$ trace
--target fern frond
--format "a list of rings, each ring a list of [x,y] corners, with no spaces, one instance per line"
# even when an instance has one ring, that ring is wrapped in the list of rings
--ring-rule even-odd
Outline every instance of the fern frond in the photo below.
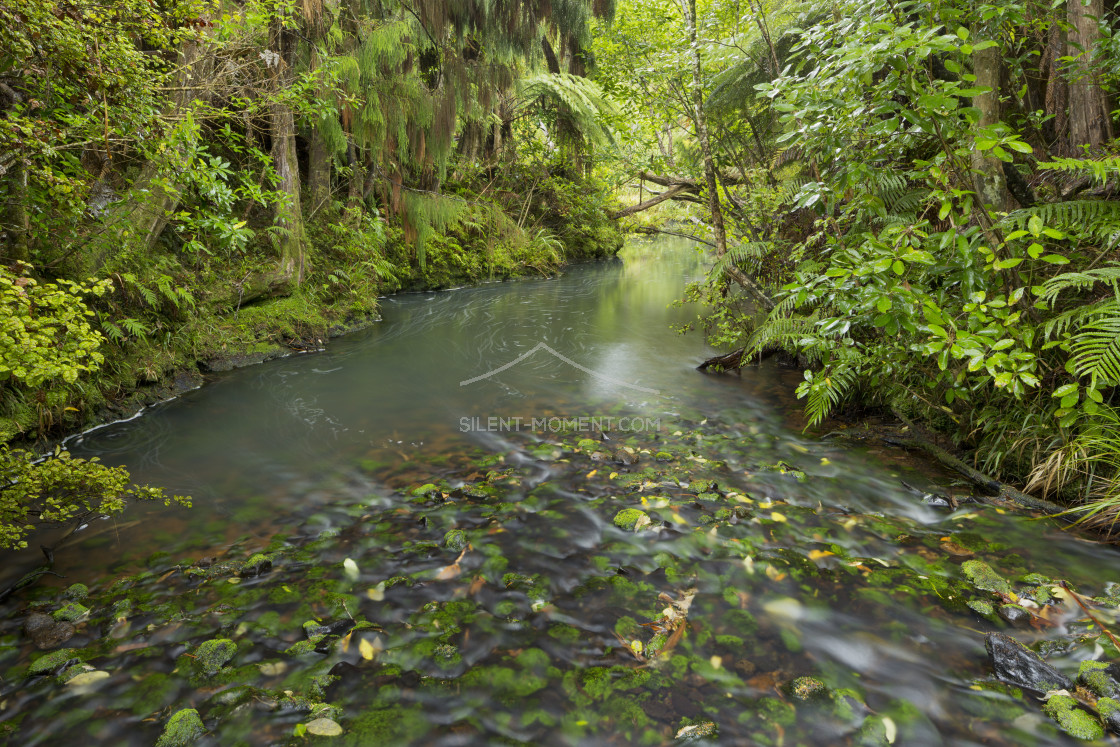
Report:
[[[1111,286],[1114,293],[1120,297],[1120,263],[1112,262],[1108,266],[1080,272],[1073,272],[1063,273],[1045,282],[1042,286],[1042,292],[1039,296],[1040,300],[1052,304],[1062,292],[1069,290],[1087,290],[1097,283],[1101,283]]]
[[[1112,177],[1120,176],[1120,156],[1108,156],[1098,159],[1056,158],[1050,162],[1038,162],[1038,168],[1090,176],[1097,184],[1104,184]]]
[[[1120,313],[1083,326],[1074,337],[1071,344],[1071,351],[1074,355],[1072,362],[1075,372],[1080,376],[1089,376],[1095,389],[1101,385],[1110,386],[1120,383]]]

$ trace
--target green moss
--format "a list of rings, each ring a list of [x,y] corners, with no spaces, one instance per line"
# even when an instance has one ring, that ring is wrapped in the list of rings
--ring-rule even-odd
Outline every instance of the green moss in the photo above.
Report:
[[[822,700],[828,698],[830,694],[829,688],[820,680],[814,677],[803,676],[796,678],[785,685],[783,689],[789,696],[801,701],[809,701]]]
[[[37,659],[31,663],[27,673],[30,676],[50,673],[56,670],[72,660],[81,660],[83,657],[83,652],[73,649],[66,648],[51,652]]]
[[[629,508],[618,511],[613,520],[614,525],[622,529],[632,531],[637,531],[651,523],[648,515],[644,512],[637,509]]]
[[[200,644],[193,653],[193,666],[198,673],[207,676],[212,676],[218,673],[236,654],[237,646],[235,642],[229,639],[211,639]]]
[[[1058,723],[1067,733],[1076,738],[1086,740],[1094,740],[1103,738],[1104,730],[1099,721],[1087,712],[1078,707],[1077,701],[1068,695],[1052,694],[1043,706],[1043,711]]]
[[[61,608],[52,613],[53,618],[60,621],[75,622],[82,619],[88,615],[90,609],[77,602],[69,602]]]
[[[162,734],[156,743],[156,747],[188,747],[196,742],[205,732],[205,728],[198,713],[195,709],[182,709],[171,716]]]
[[[1078,680],[1099,697],[1113,698],[1120,695],[1120,687],[1112,677],[1105,671],[1110,665],[1106,662],[1087,660],[1080,663],[1078,675]]]
[[[467,535],[462,529],[454,529],[447,532],[444,537],[444,545],[449,549],[456,552],[460,552],[466,548],[469,542]]]
[[[969,600],[966,605],[981,616],[994,621],[996,615],[994,605],[986,600]]]
[[[987,564],[982,561],[973,559],[964,562],[961,567],[966,578],[978,589],[1003,594],[1008,594],[1012,591],[1007,581],[997,573]]]
[[[64,596],[69,599],[76,600],[83,600],[87,598],[89,594],[89,589],[85,584],[79,583],[73,584],[64,591]]]

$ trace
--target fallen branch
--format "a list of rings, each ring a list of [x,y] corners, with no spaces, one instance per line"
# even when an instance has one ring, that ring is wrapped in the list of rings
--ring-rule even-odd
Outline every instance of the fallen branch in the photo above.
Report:
[[[983,473],[967,464],[944,449],[936,445],[919,435],[918,431],[908,419],[895,410],[894,415],[905,425],[913,435],[906,438],[885,438],[884,441],[906,447],[918,449],[967,478],[972,483],[984,490],[995,493],[1001,498],[1023,507],[1055,514],[1063,512],[1064,508],[1049,501],[1026,494]]]
[[[611,214],[612,218],[616,219],[628,216],[651,208],[665,201],[675,198],[682,193],[690,189],[689,185],[680,184],[672,187],[650,199],[640,203],[615,212]]]
[[[653,235],[654,234],[664,234],[689,239],[706,245],[715,248],[715,244],[711,242],[693,235],[661,229],[649,227],[636,227],[633,232]]]

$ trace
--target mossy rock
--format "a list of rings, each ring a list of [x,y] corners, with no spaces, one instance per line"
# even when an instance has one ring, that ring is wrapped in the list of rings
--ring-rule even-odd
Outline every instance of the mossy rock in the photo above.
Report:
[[[255,553],[242,564],[238,572],[240,576],[245,577],[258,576],[271,570],[273,563],[271,556],[261,553]]]
[[[89,596],[89,588],[84,584],[80,583],[76,583],[68,587],[64,592],[64,596],[68,599],[81,601],[85,599]]]
[[[447,532],[444,537],[444,545],[452,551],[459,552],[465,549],[469,543],[468,537],[464,531],[460,529],[454,529]]]
[[[189,747],[205,734],[205,728],[196,709],[182,709],[171,716],[162,734],[156,743],[156,747]]]
[[[637,531],[651,524],[649,516],[644,512],[637,509],[629,508],[618,511],[613,520],[614,525],[622,529],[630,531]]]
[[[39,658],[32,662],[26,675],[30,676],[48,674],[57,670],[68,663],[81,660],[81,656],[78,650],[66,648],[51,652]]]
[[[1067,733],[1076,738],[1086,740],[1096,740],[1104,737],[1104,729],[1100,722],[1090,714],[1078,707],[1078,703],[1072,696],[1061,694],[1052,694],[1043,706],[1043,711],[1060,725]]]
[[[964,562],[961,567],[966,578],[978,589],[1006,595],[1012,591],[1009,583],[986,563],[982,561],[973,559]]]
[[[593,452],[599,449],[600,444],[596,440],[584,438],[577,443],[577,448],[582,451]]]
[[[438,496],[441,492],[438,486],[428,483],[415,488],[411,491],[411,495],[415,497],[425,497],[434,495]]]
[[[235,642],[229,639],[211,639],[200,644],[193,653],[195,670],[201,674],[207,676],[212,676],[218,673],[236,654],[237,646]]]
[[[654,459],[659,462],[668,462],[673,460],[674,458],[672,454],[668,452],[664,451],[659,451],[654,454]]]
[[[807,702],[827,699],[830,695],[830,691],[823,681],[815,677],[803,676],[790,681],[782,688],[786,694],[797,700]]]
[[[77,602],[69,602],[61,608],[52,613],[52,617],[56,620],[67,622],[76,622],[86,617],[89,613],[89,608]]]
[[[967,606],[981,616],[991,621],[996,621],[997,617],[994,605],[986,600],[968,600]]]
[[[1108,671],[1110,665],[1105,662],[1091,660],[1081,661],[1077,680],[1099,697],[1106,698],[1120,698],[1120,685]]]

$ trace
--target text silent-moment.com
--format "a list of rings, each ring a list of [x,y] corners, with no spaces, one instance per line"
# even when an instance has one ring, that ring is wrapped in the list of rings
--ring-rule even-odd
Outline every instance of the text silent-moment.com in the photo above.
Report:
[[[590,416],[568,417],[555,416],[539,417],[502,417],[498,416],[482,417],[460,417],[459,422],[459,432],[511,432],[515,431],[596,433],[597,432],[642,432],[659,431],[661,426],[660,418],[626,417],[600,417]]]

